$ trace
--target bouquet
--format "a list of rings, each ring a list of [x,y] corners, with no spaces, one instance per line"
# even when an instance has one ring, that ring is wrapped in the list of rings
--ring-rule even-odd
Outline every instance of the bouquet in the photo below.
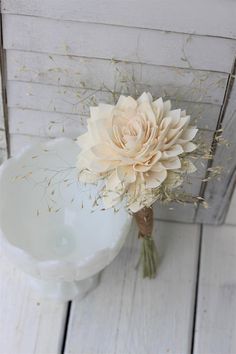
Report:
[[[98,196],[103,202],[104,208],[116,208],[120,206],[127,208],[128,212],[133,213],[139,228],[139,237],[142,241],[141,259],[143,264],[143,276],[151,278],[156,276],[158,261],[157,250],[152,236],[153,224],[153,203],[157,201],[168,201],[175,200],[174,193],[183,182],[188,174],[194,172],[196,168],[192,161],[195,156],[195,150],[199,147],[193,141],[198,131],[195,126],[190,125],[190,117],[184,110],[178,109],[171,110],[171,101],[165,101],[161,98],[154,100],[150,93],[143,93],[137,100],[129,96],[128,97],[121,95],[115,105],[106,104],[102,103],[95,107],[90,107],[90,117],[87,122],[87,132],[78,137],[77,141],[81,149],[77,163],[79,183],[95,183],[99,184]]]

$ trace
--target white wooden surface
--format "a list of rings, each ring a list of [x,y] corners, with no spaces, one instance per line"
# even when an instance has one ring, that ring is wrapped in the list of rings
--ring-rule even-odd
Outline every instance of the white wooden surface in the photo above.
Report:
[[[60,354],[66,312],[66,304],[46,301],[39,298],[30,288],[28,280],[24,274],[14,267],[0,249],[0,277],[1,281],[0,290],[0,354]]]
[[[73,56],[59,55],[44,53],[28,52],[13,50],[7,50],[7,72],[8,80],[15,81],[22,81],[39,83],[48,85],[67,86],[77,88],[87,88],[106,91],[111,90],[121,91],[125,94],[136,94],[135,90],[141,93],[145,90],[150,90],[154,96],[167,96],[178,100],[204,103],[221,104],[223,100],[228,75],[224,73],[214,72],[153,65],[141,64],[129,62],[115,62],[109,59],[84,58]]]
[[[106,59],[114,58],[119,60],[186,68],[191,67],[195,69],[210,70],[224,72],[230,72],[233,58],[235,54],[236,42],[235,40],[170,32],[107,25],[66,21],[59,21],[50,19],[35,17],[16,15],[3,15],[4,41],[4,47],[7,49],[19,49],[27,51],[31,51],[52,53],[64,55],[74,55],[86,57],[94,57]],[[222,60],[222,53],[224,53],[224,60]]]
[[[227,214],[226,220],[226,224],[236,225],[236,189],[235,189],[230,202],[230,206]]]
[[[203,232],[202,254],[201,258],[200,271],[198,300],[196,326],[195,329],[195,347],[194,354],[234,354],[236,351],[236,256],[236,227],[226,225],[217,227],[211,226],[205,226]]]
[[[74,301],[71,312],[65,352],[69,354],[94,354],[98,353],[105,354],[144,354],[165,353],[186,354],[190,352],[193,321],[193,314],[197,268],[199,237],[199,226],[186,225],[158,222],[155,225],[155,235],[161,258],[161,263],[158,276],[154,281],[142,279],[139,271],[134,271],[139,255],[139,243],[135,235],[131,234],[125,247],[115,261],[103,273],[100,286],[81,302]]]
[[[236,279],[236,259],[235,226],[203,226],[200,260],[200,275],[198,280],[198,258],[201,234],[200,226],[196,225],[156,221],[155,226],[155,236],[161,258],[161,262],[158,275],[155,280],[143,280],[140,273],[135,268],[139,253],[139,241],[131,234],[125,247],[109,267],[103,273],[100,286],[79,302],[75,300],[72,304],[67,331],[65,353],[70,354],[133,354],[162,354],[166,353],[179,354],[190,354],[193,341],[193,354],[234,354],[236,349],[235,313],[236,309],[235,287]],[[12,266],[2,253],[0,253],[0,354],[54,354],[61,353],[61,346],[65,330],[66,305],[41,300],[30,288],[26,276]],[[194,312],[196,301],[196,323]]]
[[[77,114],[88,115],[88,111],[89,105],[95,104],[100,101],[107,102],[113,102],[111,93],[93,90],[69,87],[61,85],[60,86],[50,85],[45,85],[37,83],[33,83],[17,81],[8,81],[8,87],[9,107],[13,107],[35,109],[37,110]],[[185,102],[181,102],[181,105],[185,106]],[[199,108],[201,111],[201,103]],[[215,117],[215,121],[217,121],[217,117]],[[208,123],[206,117],[206,125]],[[178,106],[175,101],[175,106]],[[202,108],[204,111],[204,106]],[[213,118],[212,115],[209,116]]]
[[[3,109],[3,105],[1,91],[1,73],[0,75],[0,165],[7,157],[7,150],[6,137],[4,120]]]
[[[236,138],[235,140],[236,132],[236,83],[235,79],[236,71],[236,61],[229,82],[232,82],[232,90],[229,90],[229,94],[226,106],[225,107],[221,128],[223,129],[223,137],[225,141],[225,144],[217,146],[212,165],[211,168],[220,168],[222,172],[217,179],[211,179],[207,184],[204,196],[207,199],[210,206],[207,213],[199,209],[196,220],[197,222],[220,223],[224,222],[228,208],[231,195],[235,186],[236,176]]]
[[[86,6],[76,0],[68,0],[66,6],[64,0],[52,0],[49,2],[46,0],[2,0],[2,8],[3,12],[17,14],[23,14],[27,15],[49,17],[57,19],[91,22],[96,22],[129,26],[158,29],[169,31],[182,32],[196,34],[236,38],[236,28],[235,24],[236,10],[236,6],[234,1],[220,0],[199,0],[196,2],[190,2],[186,0],[178,0],[178,6],[176,6],[176,0],[167,0],[163,1],[157,0],[149,0],[144,3],[140,0],[136,1],[118,0],[103,0],[99,2],[99,7],[96,0],[86,0]],[[208,15],[212,13],[212,18]]]

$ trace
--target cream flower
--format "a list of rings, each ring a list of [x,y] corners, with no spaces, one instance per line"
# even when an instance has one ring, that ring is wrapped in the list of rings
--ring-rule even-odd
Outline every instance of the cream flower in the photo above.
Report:
[[[196,136],[197,128],[189,125],[190,117],[181,109],[172,110],[170,101],[163,102],[162,97],[154,101],[150,93],[144,93],[136,100],[131,97],[120,96],[116,105],[101,104],[97,107],[91,107],[90,111],[91,115],[88,121],[88,131],[77,139],[82,151],[78,158],[77,166],[79,174],[79,182],[93,183],[104,178],[103,199],[106,207],[113,207],[126,197],[127,206],[131,211],[136,212],[145,206],[149,206],[156,200],[154,191],[171,178],[167,178],[169,172],[181,172],[183,167],[181,162],[183,154],[192,152],[196,146],[191,140]],[[194,168],[191,164],[191,171],[188,168],[188,172],[192,172]]]

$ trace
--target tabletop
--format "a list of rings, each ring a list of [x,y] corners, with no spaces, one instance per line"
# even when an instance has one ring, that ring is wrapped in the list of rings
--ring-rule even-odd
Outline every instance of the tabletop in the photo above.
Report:
[[[1,279],[0,294],[0,354],[57,354],[61,353],[74,354],[189,354],[228,354],[236,352],[236,270],[236,194],[235,192],[225,225],[219,226],[198,225],[159,221],[155,222],[155,235],[161,259],[158,275],[155,280],[142,279],[140,271],[135,269],[139,251],[139,243],[134,232],[130,234],[124,247],[113,263],[103,271],[99,286],[80,301],[61,303],[40,299],[31,289],[26,275],[14,267],[1,251],[0,256],[0,275]]]

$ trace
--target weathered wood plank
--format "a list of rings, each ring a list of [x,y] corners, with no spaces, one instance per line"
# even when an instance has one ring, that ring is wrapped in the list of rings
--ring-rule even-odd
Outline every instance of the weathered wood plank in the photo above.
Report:
[[[9,108],[9,124],[10,134],[22,134],[52,138],[59,137],[67,137],[74,138],[86,131],[86,124],[87,116],[81,116],[78,114],[67,114],[54,112],[50,112],[20,108]]]
[[[220,176],[209,181],[204,194],[205,199],[208,201],[209,207],[207,211],[205,210],[199,209],[196,217],[196,222],[218,223],[222,223],[226,216],[229,204],[231,194],[232,194],[235,184],[236,172],[236,138],[235,140],[236,132],[236,84],[234,84],[227,103],[222,124],[223,132],[223,136],[227,143],[226,145],[218,145],[213,161],[212,168],[222,170]]]
[[[6,147],[6,142],[5,131],[0,129],[0,149],[5,149]]]
[[[222,103],[227,82],[228,75],[223,73],[174,68],[133,63],[117,62],[110,60],[97,59],[95,58],[86,59],[73,56],[67,56],[51,55],[43,53],[39,53],[7,50],[7,72],[8,80],[27,81],[45,84],[95,89],[96,90],[110,90],[126,94],[135,95],[144,91],[150,91],[155,96],[167,96],[179,100],[220,104]]]
[[[236,189],[235,189],[232,197],[230,201],[230,205],[225,222],[227,224],[229,224],[236,225]]]
[[[190,67],[195,69],[210,70],[224,72],[230,72],[232,60],[235,53],[236,41],[218,38],[197,36],[186,34],[180,34],[153,30],[112,26],[107,25],[54,20],[36,17],[4,14],[3,18],[4,38],[4,45],[6,49],[17,49],[40,52],[46,52],[65,55],[72,55],[103,58],[110,59],[114,58],[119,60],[186,68]],[[224,53],[224,60],[222,60],[222,53]]]
[[[0,251],[0,275],[1,279],[0,296],[0,352],[6,354],[25,354],[60,353],[66,313],[66,304],[46,301],[38,298],[29,287],[29,283],[27,277],[10,263]]]
[[[235,316],[236,308],[236,299],[235,295],[236,287],[236,246],[235,227],[226,226],[203,226],[203,237],[198,296],[197,317],[195,331],[195,345],[194,354],[200,354],[204,353],[211,354],[234,354],[236,351],[236,320]]]
[[[1,164],[7,157],[6,140],[5,131],[0,129],[0,166]]]
[[[168,353],[177,353],[186,354],[190,352],[193,316],[199,236],[199,227],[173,223],[155,222],[155,235],[161,258],[161,263],[158,275],[155,280],[144,280],[139,272],[135,268],[139,255],[139,249],[140,243],[137,239],[136,231],[129,235],[127,243],[116,259],[102,274],[101,285],[81,302],[73,301],[65,352],[69,354],[100,353],[119,354]]]
[[[61,115],[63,119],[64,114],[71,114],[75,116],[72,120],[76,119],[76,114],[81,121],[83,125],[83,116],[87,116],[89,113],[89,106],[95,105],[99,102],[114,103],[113,95],[109,92],[99,91],[62,86],[44,85],[40,84],[15,81],[8,81],[8,106],[11,108],[36,110],[45,112],[64,113]],[[189,115],[191,115],[193,123],[198,125],[198,128],[214,130],[216,126],[221,106],[202,103],[172,100],[172,104],[173,108],[179,108],[186,109]],[[28,118],[31,114],[26,112],[24,116]],[[20,129],[20,127],[12,127],[9,129]],[[19,117],[23,115],[19,111]],[[15,113],[10,111],[10,115]],[[43,112],[42,115],[46,116]]]
[[[36,1],[38,0],[2,0],[2,11],[5,13],[21,14],[54,18],[62,20],[67,20],[104,23],[138,27],[149,28],[180,32],[236,38],[236,29],[235,25],[236,9],[235,3],[218,0],[201,0],[189,3],[187,0],[178,0],[178,7],[175,0],[171,0],[161,1],[151,0],[145,3],[145,7],[141,0],[135,2],[123,0],[118,1],[104,0],[99,2],[99,7],[96,0],[87,0],[86,3],[76,0],[70,0],[65,3],[64,0],[52,0],[49,2],[46,0]],[[209,16],[202,15],[212,13],[212,9],[214,10],[213,18],[209,19]]]
[[[160,220],[171,221],[175,221],[185,223],[193,223],[196,210],[196,207],[192,204],[179,204],[175,203],[161,204],[156,202],[154,205],[154,215],[155,219]],[[199,195],[199,185],[194,185],[194,187],[192,193],[195,193],[195,195]],[[185,184],[185,189],[187,188]]]
[[[7,144],[6,140],[5,123],[3,105],[2,84],[2,70],[0,70],[0,165],[7,157]],[[0,61],[2,60],[1,55],[1,48],[0,49]],[[2,62],[0,62],[0,65],[2,65]],[[0,29],[0,33],[1,35],[1,31]],[[0,48],[1,46],[1,44],[0,43]]]
[[[9,129],[11,134],[25,134],[38,136],[55,137],[66,136],[74,138],[84,132],[86,127],[86,121],[88,116],[79,114],[72,114],[56,112],[51,112],[36,110],[25,108],[21,108],[9,107]],[[204,124],[204,120],[197,119],[197,126],[201,129],[209,126],[214,130],[213,118],[216,126],[217,114],[215,112],[211,120],[209,115],[205,117],[210,124]],[[193,124],[195,121],[195,117],[194,112],[199,109],[199,104],[194,105],[187,104],[187,110],[192,116]],[[209,107],[204,105],[202,109],[207,108],[210,114],[214,111],[215,106],[209,105]]]

